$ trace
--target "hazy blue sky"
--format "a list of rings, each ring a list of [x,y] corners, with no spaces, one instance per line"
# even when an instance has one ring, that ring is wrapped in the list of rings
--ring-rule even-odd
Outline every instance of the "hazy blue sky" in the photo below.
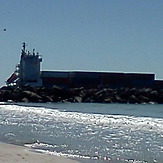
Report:
[[[0,0],[0,81],[0,85],[3,85],[5,81],[15,69],[15,65],[19,62],[22,42],[27,42],[30,52],[34,48],[39,51],[43,58],[42,69],[45,70],[90,70],[107,71],[130,72],[149,72],[155,73],[157,79],[163,79],[163,0]],[[6,31],[2,30],[6,27]]]

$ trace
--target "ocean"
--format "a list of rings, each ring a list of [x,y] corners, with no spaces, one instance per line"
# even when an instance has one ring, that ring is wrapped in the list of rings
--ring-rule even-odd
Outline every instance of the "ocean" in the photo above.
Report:
[[[35,151],[55,155],[68,157],[79,160],[83,163],[106,163],[104,162],[115,163],[163,163],[163,105],[155,104],[109,104],[87,103],[15,103],[17,104],[9,103],[0,103],[0,141],[3,142],[25,146]]]

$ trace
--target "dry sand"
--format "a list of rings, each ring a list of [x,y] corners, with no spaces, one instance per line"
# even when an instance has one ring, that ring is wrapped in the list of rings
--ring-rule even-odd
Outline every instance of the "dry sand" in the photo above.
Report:
[[[55,156],[44,154],[33,152],[28,149],[28,148],[20,146],[13,145],[0,143],[0,163],[80,163],[77,161],[73,160],[63,157]]]

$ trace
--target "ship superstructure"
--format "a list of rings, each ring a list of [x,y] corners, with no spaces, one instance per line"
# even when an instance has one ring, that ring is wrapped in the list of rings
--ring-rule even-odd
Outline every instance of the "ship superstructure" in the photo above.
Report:
[[[21,53],[21,57],[20,62],[16,67],[16,69],[15,71],[7,81],[6,83],[9,85],[15,85],[13,84],[20,85],[26,85],[26,84],[37,87],[42,85],[42,80],[40,74],[41,76],[40,69],[40,64],[42,61],[42,59],[38,52],[36,54],[34,48],[32,53],[26,50],[26,44],[24,41]]]

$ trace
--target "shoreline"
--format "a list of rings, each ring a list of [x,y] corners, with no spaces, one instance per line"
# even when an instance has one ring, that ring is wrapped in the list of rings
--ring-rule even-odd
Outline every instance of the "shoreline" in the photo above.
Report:
[[[22,146],[14,145],[10,144],[6,144],[2,142],[0,142],[0,162],[7,163],[34,163],[32,162],[47,163],[79,163],[78,161],[68,158],[60,156],[50,155],[37,152],[35,152],[26,147]]]

